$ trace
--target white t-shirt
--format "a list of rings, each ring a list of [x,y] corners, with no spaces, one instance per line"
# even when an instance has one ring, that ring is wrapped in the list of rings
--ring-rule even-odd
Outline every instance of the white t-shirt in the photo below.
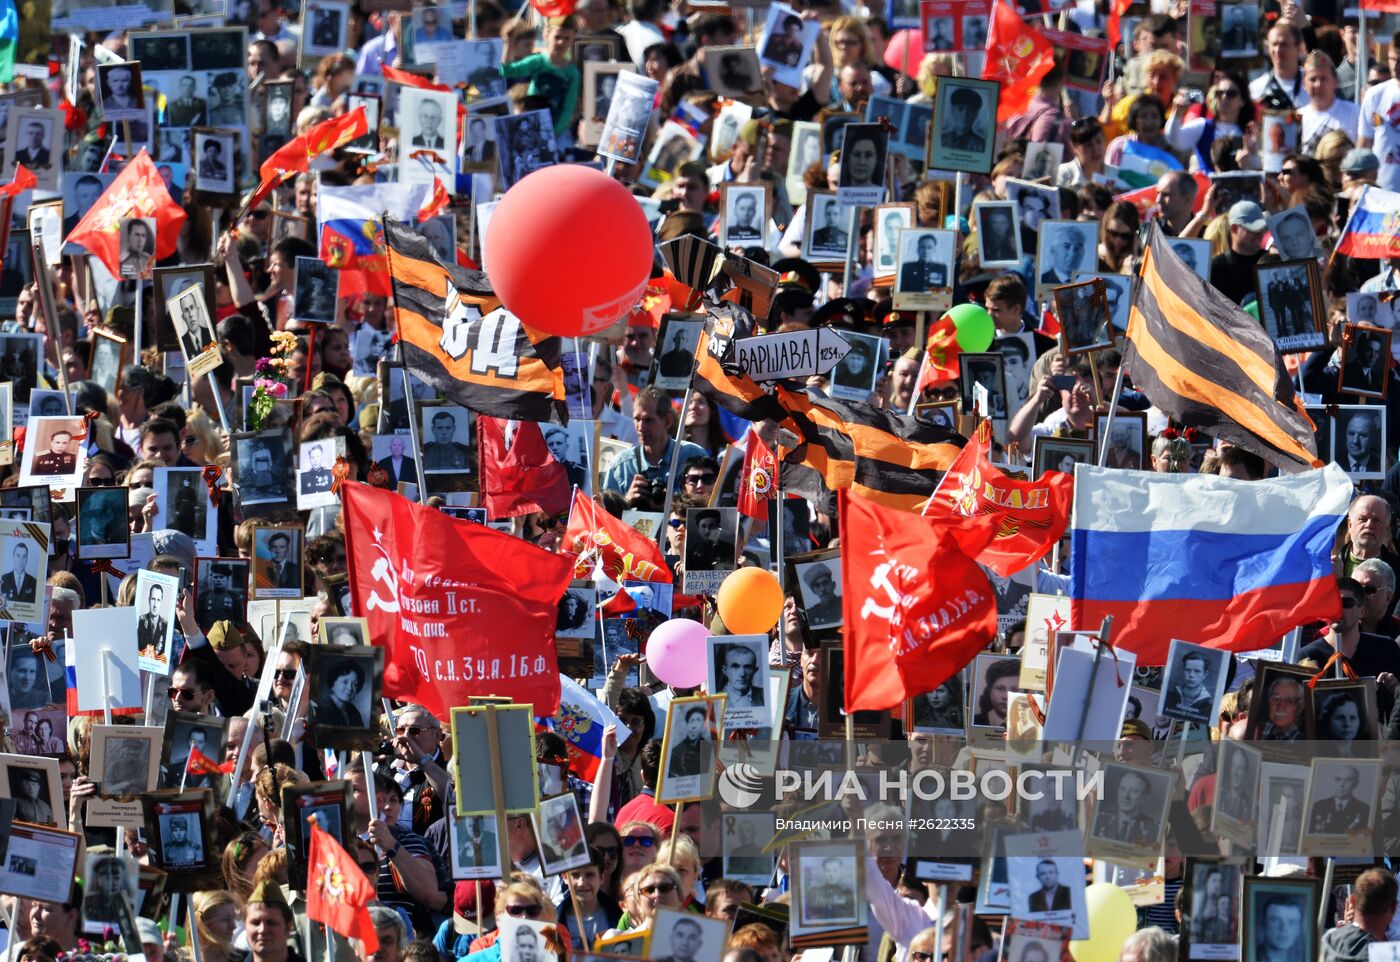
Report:
[[[1357,125],[1357,136],[1372,139],[1371,148],[1379,160],[1378,186],[1386,190],[1395,191],[1400,190],[1400,82],[1391,79],[1370,88],[1362,98]]]
[[[1272,70],[1267,71],[1249,83],[1250,98],[1257,103],[1262,100],[1274,81],[1279,89],[1289,97],[1295,108],[1300,110],[1310,104],[1310,98],[1302,84],[1302,70],[1301,64],[1293,81],[1276,78]]]
[[[1349,139],[1354,139],[1359,113],[1357,105],[1350,101],[1337,98],[1327,109],[1320,109],[1311,103],[1299,111],[1301,122],[1301,140],[1299,152],[1305,154],[1312,154],[1318,139],[1331,129],[1338,129],[1347,134]]]

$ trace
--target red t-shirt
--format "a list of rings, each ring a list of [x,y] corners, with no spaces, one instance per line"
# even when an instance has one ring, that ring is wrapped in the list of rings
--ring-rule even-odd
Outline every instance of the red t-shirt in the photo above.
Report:
[[[631,821],[642,821],[655,825],[662,834],[671,833],[675,818],[674,810],[658,804],[653,795],[642,793],[633,798],[618,811],[614,824],[620,827]]]

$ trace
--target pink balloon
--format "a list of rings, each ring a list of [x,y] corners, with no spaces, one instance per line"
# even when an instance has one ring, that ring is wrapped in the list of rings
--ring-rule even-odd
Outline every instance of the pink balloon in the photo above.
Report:
[[[677,688],[690,688],[698,686],[706,680],[706,643],[709,632],[705,625],[689,619],[673,619],[659,625],[649,636],[646,647],[647,666],[660,680]]]
[[[924,37],[921,29],[903,29],[894,33],[887,44],[884,55],[885,64],[892,70],[901,71],[912,78],[916,78],[924,55]],[[905,58],[907,48],[907,63]]]

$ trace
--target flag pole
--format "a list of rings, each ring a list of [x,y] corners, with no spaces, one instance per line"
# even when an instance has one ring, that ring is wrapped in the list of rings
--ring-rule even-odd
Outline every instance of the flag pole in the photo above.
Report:
[[[494,802],[499,865],[503,884],[509,881],[513,865],[509,848],[505,793],[497,710],[492,704],[478,707],[486,713],[489,758],[491,767],[490,775]],[[482,908],[478,902],[478,921],[482,920]]]
[[[859,220],[859,206],[852,204],[850,210],[848,224],[848,236],[843,268],[841,297],[847,297],[849,289],[853,267],[852,263],[856,255]]]
[[[1356,85],[1354,100],[1359,105],[1366,88],[1369,55],[1367,29],[1367,12],[1365,2],[1359,3]]]
[[[682,405],[677,420],[676,432],[674,437],[675,449],[670,463],[661,521],[658,525],[657,542],[664,557],[665,551],[665,534],[673,501],[674,486],[679,466],[680,456],[680,446],[683,440],[685,425],[685,415],[694,391],[694,382],[700,358],[699,345],[692,360],[691,369]],[[641,456],[645,457],[645,449],[639,438],[638,449]],[[704,333],[708,334],[710,325],[707,318]]]
[[[1110,401],[1107,419],[1103,432],[1103,436],[1099,440],[1100,447],[1097,464],[1100,468],[1105,466],[1108,445],[1104,443],[1107,438],[1111,438],[1116,415],[1117,401],[1124,386],[1125,366],[1120,363],[1116,376],[1112,397]]]
[[[403,372],[403,380],[410,432],[410,442],[416,468],[415,485],[417,489],[417,501],[421,504],[426,503],[426,468],[423,461],[419,426],[417,422],[417,409],[414,400],[410,372],[406,363],[403,338],[397,340],[397,361]],[[385,238],[385,249],[391,280],[393,275],[392,262],[394,257],[392,247],[387,241],[387,227],[388,211],[383,211],[380,218],[381,232]],[[397,300],[393,293],[392,279],[390,299],[393,304],[395,327],[396,331],[400,330],[397,314]],[[383,410],[388,411],[387,401]]]

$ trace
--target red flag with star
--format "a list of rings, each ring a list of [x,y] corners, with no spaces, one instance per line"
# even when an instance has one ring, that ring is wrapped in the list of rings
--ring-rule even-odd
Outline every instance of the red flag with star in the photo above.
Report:
[[[364,105],[347,114],[324,121],[289,141],[263,161],[260,169],[261,183],[244,205],[244,211],[256,208],[277,186],[289,177],[310,170],[310,161],[329,151],[335,150],[368,133],[368,122]]]
[[[769,503],[776,495],[778,467],[774,454],[752,428],[748,432],[748,437],[738,495],[738,509],[744,515],[765,523],[769,515]]]
[[[17,164],[15,173],[11,183],[0,187],[0,195],[13,197],[24,191],[37,186],[37,177],[22,164]]]
[[[367,904],[377,897],[376,887],[339,843],[313,819],[309,817],[310,842],[308,850],[307,902],[306,913],[309,919],[320,922],[343,937],[359,939],[364,945],[363,958],[372,955],[380,945]]]
[[[982,79],[998,81],[1001,86],[997,114],[998,123],[1004,122],[1024,112],[1041,80],[1054,66],[1054,47],[1045,37],[1025,23],[1007,0],[996,0],[987,36],[986,56],[982,74]]]
[[[198,776],[232,773],[236,767],[235,762],[230,762],[220,765],[191,745],[187,758],[187,770],[189,775]]]
[[[984,421],[948,469],[941,484],[926,506],[924,516],[948,522],[952,535],[974,559],[1006,578],[1040,560],[1059,540],[1068,524],[1073,490],[1073,476],[1056,470],[1047,471],[1034,481],[1015,480],[991,464],[987,457],[991,423]],[[983,530],[990,530],[993,538],[984,546]]]
[[[187,216],[185,210],[175,202],[144,147],[111,183],[96,202],[86,213],[65,240],[83,247],[100,260],[114,277],[120,276],[119,237],[121,219],[134,217],[154,217],[156,224],[156,260],[163,259],[175,254],[180,233]]]

